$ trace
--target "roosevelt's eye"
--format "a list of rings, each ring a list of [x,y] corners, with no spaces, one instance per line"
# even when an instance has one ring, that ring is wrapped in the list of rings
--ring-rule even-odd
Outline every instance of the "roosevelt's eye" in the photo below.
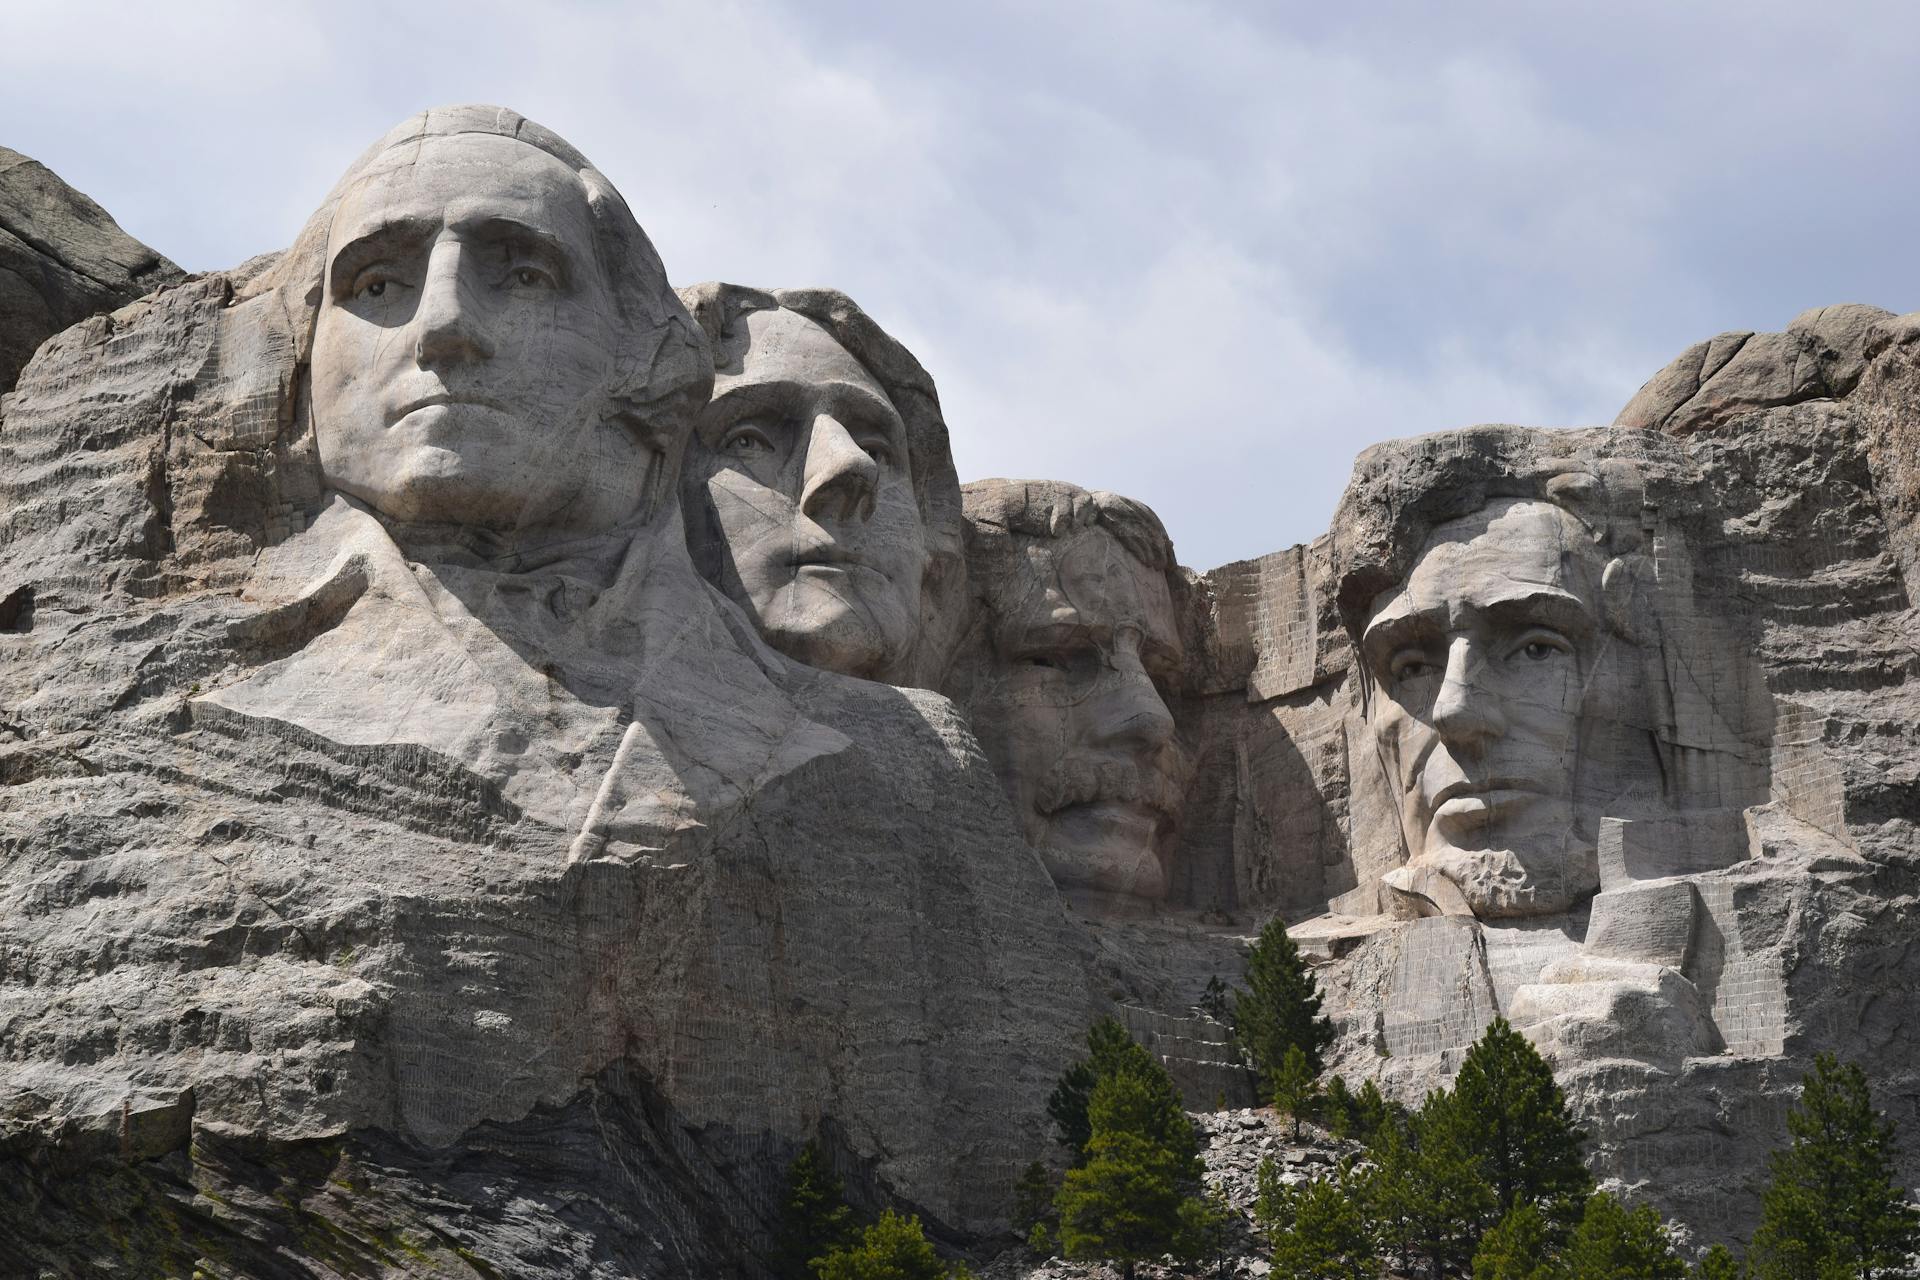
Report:
[[[1055,658],[1049,655],[1039,654],[1027,655],[1024,660],[1025,664],[1032,668],[1050,670],[1058,670],[1063,668],[1063,664]]]
[[[773,442],[763,430],[751,425],[740,425],[732,429],[721,441],[720,451],[723,455],[744,458],[754,458],[769,455],[774,452]]]

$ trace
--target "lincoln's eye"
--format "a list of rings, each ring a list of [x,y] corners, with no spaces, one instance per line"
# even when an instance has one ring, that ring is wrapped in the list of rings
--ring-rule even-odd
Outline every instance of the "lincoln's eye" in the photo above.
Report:
[[[383,296],[386,288],[386,280],[377,280],[368,284],[363,291],[364,295],[377,298]]]
[[[758,428],[750,426],[736,427],[722,442],[722,453],[736,457],[750,457],[773,452],[774,446],[768,436]]]
[[[1554,646],[1544,641],[1534,641],[1527,644],[1524,649],[1525,656],[1533,661],[1544,661],[1560,651]]]

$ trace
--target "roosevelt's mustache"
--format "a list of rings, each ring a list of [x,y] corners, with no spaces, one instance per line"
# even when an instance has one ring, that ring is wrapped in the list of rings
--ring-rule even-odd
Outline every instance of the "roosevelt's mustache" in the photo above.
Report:
[[[1075,805],[1106,801],[1141,804],[1169,818],[1178,815],[1184,799],[1183,791],[1165,771],[1131,762],[1068,757],[1055,764],[1041,780],[1034,803],[1040,813],[1049,815]]]

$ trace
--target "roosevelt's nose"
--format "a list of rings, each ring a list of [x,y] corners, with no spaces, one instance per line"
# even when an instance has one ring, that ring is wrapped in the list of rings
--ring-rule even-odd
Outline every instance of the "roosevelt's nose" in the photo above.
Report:
[[[808,441],[800,506],[803,513],[811,519],[866,520],[871,516],[879,473],[878,463],[854,440],[844,426],[830,414],[822,413],[815,418]]]
[[[416,360],[422,367],[471,360],[486,360],[494,354],[494,347],[469,284],[463,276],[464,249],[458,242],[448,241],[435,246],[429,257],[412,323]]]
[[[1136,643],[1123,639],[1110,656],[1110,665],[1091,701],[1085,739],[1091,744],[1133,753],[1157,752],[1172,740],[1175,730],[1174,720],[1161,694],[1141,662]]]
[[[1459,637],[1450,644],[1442,684],[1432,709],[1432,725],[1444,740],[1458,745],[1478,745],[1497,738],[1505,732],[1506,722],[1496,698],[1480,681],[1486,659],[1468,638]]]

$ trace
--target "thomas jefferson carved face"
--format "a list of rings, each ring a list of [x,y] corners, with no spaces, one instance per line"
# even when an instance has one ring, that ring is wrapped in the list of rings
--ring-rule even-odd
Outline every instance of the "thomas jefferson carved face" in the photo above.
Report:
[[[343,197],[332,223],[311,361],[312,412],[323,470],[331,484],[397,520],[586,533],[611,527],[639,509],[651,449],[609,412],[607,396],[621,333],[608,273],[599,259],[586,192],[578,175],[545,150],[491,133],[429,137],[378,164]]]
[[[1060,886],[1159,899],[1170,887],[1163,854],[1182,801],[1174,724],[1160,687],[1178,663],[1179,645],[1166,576],[1136,559],[1113,534],[1095,524],[1052,538],[1021,538],[1018,554],[1000,559],[992,579],[975,583],[986,593],[990,652],[969,696],[969,716],[1031,843]]]
[[[793,311],[768,307],[742,317],[747,342],[738,372],[719,374],[689,462],[696,499],[702,494],[725,545],[722,585],[752,615],[769,643],[803,663],[852,675],[878,678],[912,647],[918,633],[926,542],[910,474],[906,426],[880,383],[821,326]]]
[[[1434,530],[1404,585],[1375,599],[1361,649],[1371,682],[1368,720],[1384,765],[1401,798],[1401,825],[1411,861],[1447,875],[1480,917],[1548,914],[1567,909],[1598,886],[1591,833],[1582,833],[1576,807],[1582,724],[1605,633],[1600,610],[1603,560],[1587,530],[1567,512],[1546,502],[1503,500]]]

